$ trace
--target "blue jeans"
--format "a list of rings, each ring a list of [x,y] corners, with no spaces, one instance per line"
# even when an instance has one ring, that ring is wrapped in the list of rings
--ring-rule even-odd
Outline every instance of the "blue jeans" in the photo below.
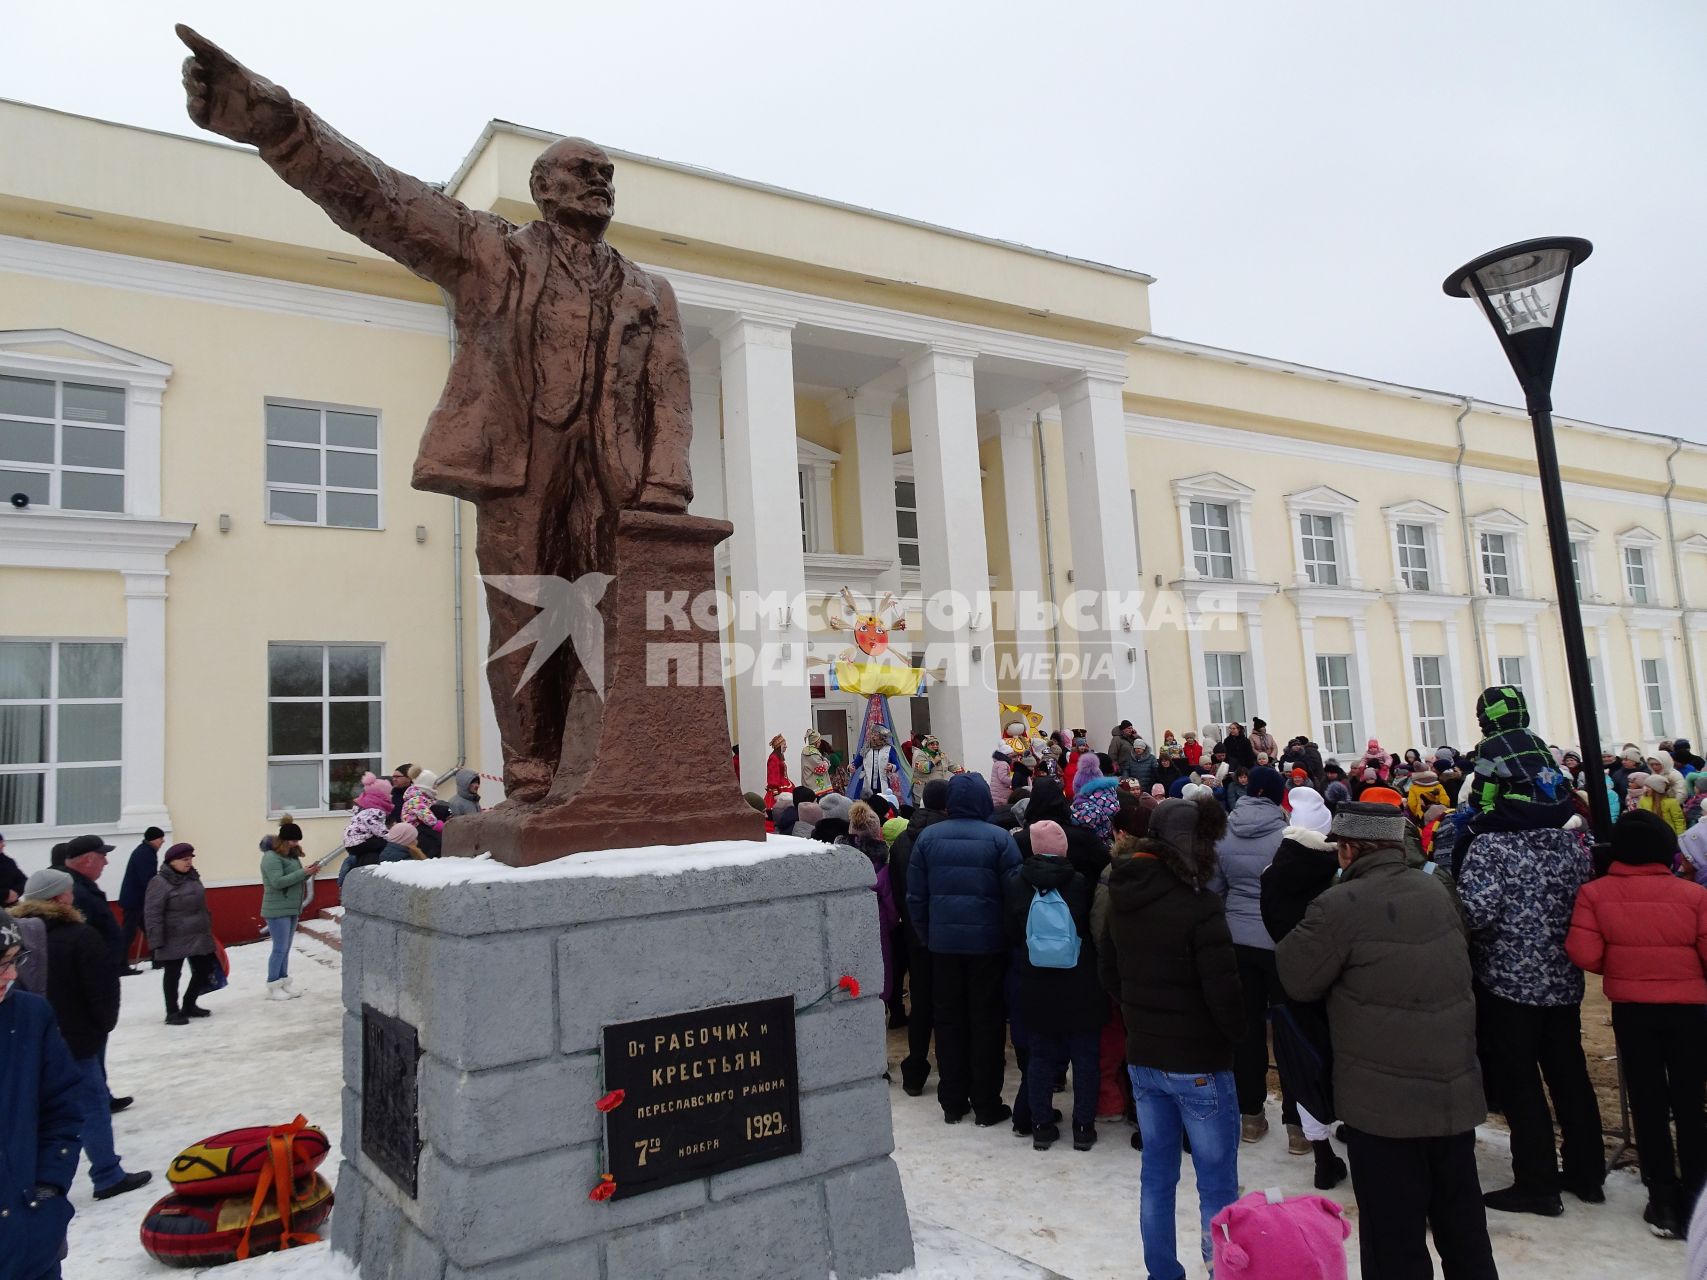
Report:
[[[122,1180],[125,1175],[114,1147],[110,1097],[99,1054],[75,1061],[79,1077],[76,1093],[78,1106],[83,1116],[82,1144],[89,1161],[90,1176],[96,1191],[105,1190]]]
[[[267,977],[268,983],[288,977],[288,963],[292,936],[297,923],[297,916],[265,917],[265,924],[271,936],[271,950],[268,963]]]
[[[1190,1139],[1200,1207],[1200,1246],[1205,1263],[1211,1258],[1210,1223],[1215,1214],[1238,1198],[1237,1157],[1240,1138],[1240,1120],[1234,1078],[1231,1070],[1198,1074],[1171,1073],[1137,1066],[1128,1066],[1144,1145],[1141,1173],[1140,1224],[1145,1264],[1150,1280],[1182,1280],[1187,1275],[1176,1254],[1175,1194],[1180,1174],[1182,1128]]]

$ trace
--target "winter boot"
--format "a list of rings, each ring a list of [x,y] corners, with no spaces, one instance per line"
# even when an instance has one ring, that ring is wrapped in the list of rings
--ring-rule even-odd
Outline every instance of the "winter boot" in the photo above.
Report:
[[[1259,1113],[1254,1115],[1247,1115],[1242,1117],[1241,1130],[1241,1140],[1245,1143],[1255,1143],[1261,1141],[1267,1134],[1269,1130],[1269,1125],[1264,1114]]]
[[[1048,1150],[1060,1136],[1060,1130],[1057,1124],[1052,1123],[1034,1125],[1032,1136],[1034,1149],[1040,1151]]]
[[[1326,1191],[1332,1189],[1344,1181],[1348,1174],[1347,1164],[1334,1151],[1330,1142],[1324,1139],[1310,1143],[1315,1159],[1314,1186],[1319,1190]]]
[[[1562,1215],[1563,1209],[1560,1196],[1555,1192],[1533,1191],[1518,1185],[1484,1193],[1483,1199],[1486,1208],[1497,1212],[1524,1213],[1547,1217],[1558,1217]]]
[[[1686,1231],[1677,1209],[1675,1197],[1665,1190],[1653,1191],[1642,1217],[1652,1234],[1660,1239],[1680,1239],[1685,1237]]]
[[[286,988],[286,979],[279,979],[268,982],[268,992],[266,998],[270,1001],[286,1001],[293,998],[293,994]]]
[[[1284,1125],[1288,1140],[1288,1155],[1307,1155],[1311,1153],[1313,1148],[1311,1143],[1305,1136],[1301,1125],[1293,1123]]]
[[[288,996],[293,997],[301,996],[304,992],[296,986],[293,977],[287,974],[280,980],[284,990]]]
[[[1073,1146],[1076,1151],[1090,1151],[1095,1145],[1098,1138],[1097,1128],[1094,1124],[1085,1126],[1073,1126]]]

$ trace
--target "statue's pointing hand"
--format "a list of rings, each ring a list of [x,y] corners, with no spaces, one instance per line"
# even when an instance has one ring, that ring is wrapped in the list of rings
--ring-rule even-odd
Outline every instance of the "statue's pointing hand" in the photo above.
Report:
[[[290,96],[282,88],[248,70],[217,45],[183,23],[175,25],[176,34],[192,52],[183,65],[183,83],[186,91],[188,114],[197,125],[241,143],[260,146],[283,137],[295,121]]]

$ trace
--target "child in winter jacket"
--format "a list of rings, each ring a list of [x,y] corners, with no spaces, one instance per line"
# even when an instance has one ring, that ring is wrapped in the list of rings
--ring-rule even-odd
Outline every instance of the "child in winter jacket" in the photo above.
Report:
[[[1612,861],[1608,874],[1581,887],[1565,944],[1571,961],[1583,970],[1604,974],[1620,1061],[1628,1089],[1638,1152],[1650,1199],[1643,1216],[1656,1236],[1680,1237],[1690,1208],[1707,1180],[1707,1116],[1700,1101],[1707,1084],[1707,888],[1670,874],[1679,847],[1675,832],[1653,812],[1639,811],[1621,817],[1612,830]],[[1675,1120],[1681,1167],[1675,1163],[1669,1125]]]
[[[1204,751],[1203,745],[1199,740],[1197,734],[1192,731],[1186,731],[1184,735],[1184,744],[1182,753],[1189,766],[1195,770],[1202,759]]]
[[[1420,824],[1426,822],[1426,814],[1429,808],[1436,805],[1446,808],[1452,807],[1452,801],[1437,774],[1426,770],[1413,773],[1410,778],[1410,785],[1406,794],[1406,803],[1413,820]]]
[[[1669,779],[1660,774],[1649,774],[1644,776],[1643,783],[1646,793],[1638,801],[1637,808],[1657,815],[1667,824],[1675,835],[1682,835],[1686,828],[1682,806],[1670,793]]]

